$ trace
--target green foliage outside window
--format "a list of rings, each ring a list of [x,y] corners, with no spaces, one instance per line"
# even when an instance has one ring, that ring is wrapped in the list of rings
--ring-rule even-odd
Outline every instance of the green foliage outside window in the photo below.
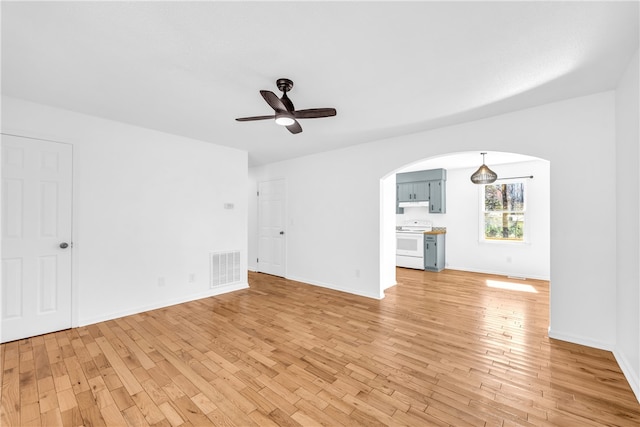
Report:
[[[514,182],[512,183],[506,183],[485,185],[484,198],[484,237],[489,240],[500,240],[523,241],[524,237],[525,208],[524,193],[524,182]]]

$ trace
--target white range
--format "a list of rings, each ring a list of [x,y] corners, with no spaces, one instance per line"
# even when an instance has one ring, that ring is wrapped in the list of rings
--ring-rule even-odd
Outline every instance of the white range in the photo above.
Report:
[[[424,270],[424,231],[432,231],[432,222],[425,220],[406,220],[398,227],[396,227],[396,265],[399,267],[411,268]]]

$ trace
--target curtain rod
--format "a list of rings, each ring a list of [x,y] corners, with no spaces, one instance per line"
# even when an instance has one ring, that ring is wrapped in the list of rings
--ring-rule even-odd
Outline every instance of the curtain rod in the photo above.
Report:
[[[532,179],[535,177],[532,175],[528,175],[530,176],[524,176],[512,177],[508,177],[502,178],[504,177],[498,177],[498,180],[516,179],[520,179],[525,178]]]

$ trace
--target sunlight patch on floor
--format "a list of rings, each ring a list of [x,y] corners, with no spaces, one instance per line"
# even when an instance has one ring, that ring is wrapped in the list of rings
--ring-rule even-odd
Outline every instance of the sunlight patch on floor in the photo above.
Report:
[[[508,282],[491,280],[486,280],[487,285],[488,287],[504,289],[508,290],[524,292],[533,293],[537,293],[537,290],[533,286],[526,284],[512,282]]]

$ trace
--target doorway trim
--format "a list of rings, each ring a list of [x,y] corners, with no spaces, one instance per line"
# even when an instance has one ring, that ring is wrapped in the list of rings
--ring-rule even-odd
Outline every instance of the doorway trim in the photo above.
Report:
[[[71,172],[72,176],[71,201],[72,205],[71,212],[71,240],[75,250],[71,250],[71,328],[75,328],[80,326],[79,321],[79,269],[80,265],[78,253],[79,238],[78,231],[78,217],[79,219],[78,205],[76,201],[79,185],[79,178],[76,151],[77,147],[73,142],[62,141],[43,136],[41,137],[30,135],[23,131],[8,129],[5,131],[1,131],[0,136],[9,136],[34,140],[55,143],[65,144],[71,146],[72,150],[72,170]]]

